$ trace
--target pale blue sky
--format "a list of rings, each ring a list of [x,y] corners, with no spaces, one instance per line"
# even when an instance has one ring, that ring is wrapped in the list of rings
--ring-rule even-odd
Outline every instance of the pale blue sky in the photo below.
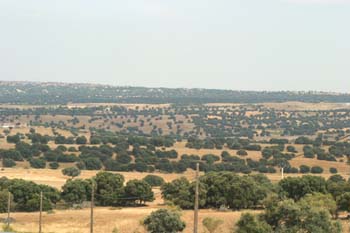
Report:
[[[166,87],[195,87],[252,90],[316,90],[350,92],[350,0],[102,0],[0,0],[0,80],[58,81],[69,82],[89,82],[119,85]]]

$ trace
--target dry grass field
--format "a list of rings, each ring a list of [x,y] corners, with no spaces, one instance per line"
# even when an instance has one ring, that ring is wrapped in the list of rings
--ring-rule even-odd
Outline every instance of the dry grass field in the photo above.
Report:
[[[64,184],[69,177],[63,175],[61,170],[44,169],[20,168],[5,168],[0,171],[0,177],[6,177],[12,179],[22,179],[35,182],[36,183],[49,185],[60,189]],[[189,180],[193,180],[195,176],[195,172],[193,170],[189,170],[183,174],[179,174],[171,173],[173,174],[157,173],[151,173],[129,172],[113,172],[115,173],[122,174],[124,177],[126,182],[133,179],[141,179],[150,174],[155,174],[163,177],[165,181],[169,182],[175,179],[183,176],[189,179]],[[78,178],[85,179],[91,178],[91,177],[95,176],[98,171],[88,171],[84,170]]]
[[[10,178],[22,178],[28,180],[32,180],[39,183],[43,183],[57,187],[61,187],[66,178],[62,175],[60,170],[56,170],[46,169],[42,170],[34,169],[29,169],[30,165],[26,162],[19,163],[15,168],[7,168],[0,172],[0,176],[7,176]],[[343,162],[336,162],[305,158],[302,156],[298,156],[290,161],[291,165],[297,167],[301,165],[314,166],[321,166],[325,171],[320,175],[326,178],[332,175],[328,170],[332,167],[337,168],[339,174],[345,177],[350,176],[350,167],[347,163],[345,158]],[[176,150],[180,156],[184,154],[192,155],[191,154],[202,156],[206,154],[213,154],[219,156],[221,155],[222,151],[226,150],[232,155],[236,155],[237,150],[223,149],[202,149],[198,150],[185,147],[186,142],[176,142],[173,147],[167,148],[167,150]],[[194,172],[190,170],[183,174],[169,174],[159,173],[165,180],[169,181],[181,176],[184,176],[190,179],[194,177]],[[130,172],[122,172],[126,179],[137,179],[142,178],[148,174],[146,173]],[[261,157],[261,152],[257,151],[248,151],[248,155],[242,158],[250,158],[254,160],[259,160]],[[36,131],[42,134],[53,135],[52,129],[43,127],[34,127]],[[0,137],[0,144],[2,149],[7,149],[14,148],[14,144],[10,144],[6,142],[6,139]],[[29,132],[29,128],[20,128],[11,130],[11,135],[19,132],[25,134]],[[96,174],[96,171],[83,171],[81,177],[84,178],[88,178]],[[281,176],[278,172],[275,174],[266,174],[273,181],[278,181]],[[72,134],[67,130],[55,129],[61,134],[67,136]],[[51,141],[48,145],[53,149],[57,147],[58,145]],[[302,152],[302,145],[294,145],[299,153]],[[66,163],[68,164],[61,164],[61,169],[74,164]],[[285,174],[285,176],[299,176],[302,174]],[[83,133],[80,135],[84,135],[89,138],[89,133]],[[70,147],[72,146],[77,148],[79,145],[64,145]],[[268,144],[261,144],[262,147],[268,146]]]
[[[94,233],[114,233],[113,230],[118,229],[118,233],[147,233],[141,224],[142,220],[153,211],[165,206],[159,206],[155,207],[125,208],[107,208],[101,207],[95,208],[94,215]],[[90,209],[81,209],[79,210],[56,210],[52,213],[43,213],[43,232],[48,233],[84,233],[89,232]],[[235,223],[238,221],[242,213],[248,212],[258,214],[260,211],[234,211],[223,212],[211,210],[200,210],[199,215],[199,233],[207,233],[202,224],[203,219],[207,217],[215,218],[223,220],[223,223],[216,232],[225,233],[233,233]],[[12,226],[16,231],[30,233],[38,232],[38,223],[39,213],[14,213],[10,216],[15,219],[15,223]],[[187,210],[182,212],[182,218],[186,223],[186,228],[183,233],[189,233],[193,232],[193,211]],[[342,220],[343,230],[344,233],[349,233],[349,222],[346,220]],[[0,214],[0,218],[5,218],[6,214]]]
[[[310,110],[323,110],[344,109],[349,109],[350,105],[345,103],[310,103],[300,102],[288,101],[290,102],[274,103],[268,103],[254,104],[256,105],[260,105],[268,108],[272,108],[278,110],[289,110],[293,111]],[[205,106],[218,107],[236,107],[244,105],[245,104],[229,103],[207,103],[209,104],[205,104]]]
[[[134,208],[95,208],[95,233],[107,233],[117,229],[119,233],[144,233],[145,229],[139,223],[153,211],[160,208],[164,208],[159,188],[153,190],[157,199],[146,207]],[[84,233],[89,231],[89,208],[79,210],[56,210],[52,213],[44,213],[43,220],[43,232],[61,233]],[[70,163],[61,164],[59,170],[45,169],[32,169],[27,162],[19,162],[15,168],[4,168],[0,170],[0,177],[15,178],[22,179],[52,186],[60,189],[69,177],[63,175],[60,169],[74,165]],[[327,178],[333,175],[328,171],[331,167],[336,168],[339,174],[346,178],[350,176],[350,167],[347,163],[346,158],[342,161],[335,162],[304,158],[303,156],[299,156],[289,161],[292,166],[297,167],[301,165],[320,166],[325,170],[320,176]],[[323,103],[315,104],[295,102],[287,102],[285,103],[272,103],[258,104],[268,108],[273,108],[277,110],[298,111],[313,110],[350,109],[350,104],[329,104]],[[211,210],[200,210],[200,222],[206,217],[221,218],[224,222],[217,232],[230,233],[235,223],[243,212],[222,212]],[[17,221],[13,224],[14,229],[21,232],[38,232],[38,213],[13,213],[12,217]],[[176,131],[176,127],[169,129],[167,124],[170,120],[168,116],[151,118],[140,116],[137,122],[132,121],[124,123],[129,127],[139,126],[141,120],[146,122],[142,129],[149,133],[154,125],[162,129],[165,134]],[[74,127],[92,126],[98,128],[104,128],[108,126],[111,131],[121,130],[114,124],[128,121],[121,116],[106,121],[102,118],[91,121],[92,116],[79,116],[79,121]],[[179,157],[184,154],[202,156],[206,154],[212,154],[220,156],[223,151],[227,151],[232,155],[236,155],[237,150],[221,149],[192,149],[185,146],[186,142],[176,142],[174,146],[165,150],[177,150]],[[102,106],[123,106],[130,109],[165,108],[171,105],[121,104],[77,104],[73,103],[66,105],[70,108],[78,108]],[[35,131],[43,135],[54,136],[55,132],[67,137],[73,136],[71,131],[57,128],[53,129],[49,127],[34,126]],[[182,174],[152,173],[162,177],[168,182],[183,176],[190,180],[194,180],[195,174],[193,170],[188,170]],[[52,122],[57,123],[61,121],[68,122],[67,125],[71,126],[72,116],[62,115],[55,116],[49,115],[40,115],[41,122]],[[193,211],[182,211],[182,219],[188,224],[185,233],[192,232],[193,224]],[[126,182],[133,179],[141,179],[150,173],[130,172],[115,172],[124,175]],[[183,116],[176,116],[176,121],[182,121],[181,130],[190,131],[194,129],[195,125]],[[12,128],[10,135],[29,133],[30,127]],[[250,158],[257,161],[262,157],[260,151],[248,151],[248,155],[241,158]],[[86,179],[95,176],[98,171],[82,171],[78,178]],[[14,148],[14,144],[7,143],[5,138],[0,138],[0,149],[7,149]],[[229,107],[233,108],[240,107],[242,104],[231,104],[207,104],[207,106],[217,106],[221,108]],[[278,182],[282,175],[278,172],[274,174],[265,174],[274,182]],[[17,108],[34,108],[43,106],[0,105],[0,107]],[[33,120],[35,116],[20,116],[19,121],[23,123]],[[349,221],[342,221],[344,232],[349,232]],[[90,138],[89,130],[80,130],[78,134]],[[260,112],[246,110],[246,116],[254,116]],[[220,119],[220,115],[208,115],[208,119]],[[53,149],[59,146],[50,140],[48,145]],[[303,145],[294,145],[300,154],[303,150]],[[302,176],[302,174],[285,174],[285,177],[295,177]],[[272,132],[272,136],[277,136],[282,133],[277,130]],[[202,224],[200,224],[199,233],[205,233]],[[78,147],[78,145],[64,145],[68,147]],[[262,147],[271,146],[268,144],[261,144]],[[4,218],[5,214],[0,214],[0,218]],[[0,128],[0,134],[5,133]],[[291,136],[290,140],[296,138]]]
[[[260,104],[266,107],[271,108],[278,110],[286,110],[299,111],[308,110],[308,111],[312,110],[317,111],[315,110],[320,110],[324,111],[324,110],[345,109],[349,109],[350,105],[345,103],[314,103],[294,102],[285,102],[281,103],[268,103]]]
[[[99,207],[100,208],[95,208],[94,215],[95,216],[94,221],[95,223],[94,232],[99,233],[112,233],[114,229],[118,229],[120,233],[146,233],[144,227],[140,224],[143,219],[153,211],[154,211],[161,207],[120,208],[116,209]],[[84,233],[89,232],[90,209],[82,209],[80,210],[56,210],[52,213],[43,213],[43,232],[48,233]],[[212,217],[222,219],[223,223],[216,232],[231,233],[235,223],[236,223],[243,212],[222,212],[210,210],[200,210],[199,217],[199,232],[203,233],[206,232],[201,223],[205,217]],[[12,225],[15,230],[21,232],[38,232],[38,213],[15,213],[11,216],[17,221]],[[193,211],[182,211],[182,218],[186,223],[186,228],[184,233],[188,233],[193,232]],[[257,211],[244,211],[249,212],[257,213]],[[5,214],[1,214],[0,217],[4,218]]]

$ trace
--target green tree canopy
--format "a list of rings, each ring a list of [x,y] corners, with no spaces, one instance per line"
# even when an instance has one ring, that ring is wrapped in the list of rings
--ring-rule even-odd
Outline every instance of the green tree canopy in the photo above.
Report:
[[[160,209],[158,210],[153,212],[144,220],[144,224],[146,228],[149,233],[176,233],[181,232],[185,229],[186,225],[181,219],[179,213],[164,209]]]

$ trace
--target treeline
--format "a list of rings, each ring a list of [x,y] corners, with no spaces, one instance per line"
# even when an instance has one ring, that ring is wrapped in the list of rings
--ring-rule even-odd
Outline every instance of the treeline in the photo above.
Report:
[[[288,161],[295,157],[297,152],[294,146],[282,144],[289,141],[284,139],[271,139],[264,148],[248,139],[216,138],[210,138],[204,139],[190,138],[186,145],[197,148],[218,149],[227,148],[236,150],[236,154],[231,154],[226,151],[222,152],[220,156],[212,154],[206,154],[202,156],[190,154],[179,155],[175,149],[168,149],[175,144],[175,138],[169,137],[117,136],[113,134],[101,136],[95,133],[90,139],[91,145],[87,145],[88,139],[83,136],[71,138],[58,135],[53,137],[43,136],[33,131],[25,136],[33,142],[29,144],[22,140],[24,136],[20,135],[7,136],[7,141],[15,144],[15,149],[0,150],[0,157],[4,167],[11,167],[16,166],[16,162],[27,160],[32,168],[44,168],[48,166],[53,169],[58,169],[61,163],[74,163],[80,170],[97,170],[151,172],[157,171],[171,173],[181,173],[189,169],[195,169],[198,162],[201,171],[229,171],[248,174],[252,172],[269,173],[276,173],[282,167],[285,173],[322,173],[323,169],[319,166],[311,167],[303,165],[299,167],[292,167]],[[304,156],[310,158],[317,156],[317,159],[322,160],[336,161],[336,158],[341,158],[349,155],[350,143],[336,143],[329,147],[328,153],[317,145],[322,145],[322,141],[308,139],[303,137],[296,140],[299,144],[304,144]],[[263,157],[258,160],[246,158],[248,151],[261,151]],[[52,150],[47,144],[52,139],[58,146]],[[70,146],[66,147],[66,143],[70,144],[70,140],[75,142],[79,147]],[[337,168],[331,168],[330,173],[337,173]]]
[[[235,210],[250,209],[259,209],[264,211],[257,216],[250,214],[243,214],[241,218],[236,225],[233,232],[246,233],[256,232],[263,233],[268,233],[279,232],[283,233],[292,232],[318,232],[323,233],[334,232],[343,232],[339,222],[332,220],[338,218],[338,214],[343,211],[350,212],[350,182],[339,175],[332,176],[327,180],[321,177],[315,176],[306,176],[293,178],[289,177],[276,184],[271,183],[264,175],[249,175],[241,176],[231,173],[208,173],[201,177],[199,188],[200,192],[199,199],[199,204],[200,208],[215,208]],[[195,182],[190,183],[186,178],[180,178],[165,184],[161,187],[163,198],[167,201],[174,203],[184,209],[192,209],[194,201],[194,192]]]
[[[2,103],[27,104],[65,104],[69,102],[82,103],[227,103],[231,102],[238,103],[284,102],[289,101],[314,102],[350,102],[350,96],[347,94],[337,94],[337,95],[325,93],[305,92],[285,92],[287,91],[275,92],[241,91],[208,89],[160,88],[132,87],[119,87],[104,85],[80,84],[50,83],[11,82],[0,82],[0,99]]]
[[[245,137],[251,139],[258,137],[268,137],[277,132],[283,137],[304,135],[315,136],[320,130],[326,133],[324,140],[335,141],[350,133],[350,109],[342,109],[323,111],[285,111],[268,108],[261,105],[243,105],[232,107],[221,108],[217,106],[209,106],[198,104],[190,104],[184,105],[174,104],[166,107],[153,106],[129,108],[122,106],[103,106],[78,108],[71,108],[66,106],[17,109],[13,108],[1,108],[0,122],[13,122],[19,125],[18,116],[26,117],[29,125],[35,126],[56,127],[74,130],[82,129],[96,131],[102,128],[110,132],[116,129],[120,132],[136,135],[165,135],[185,139],[192,137],[207,138],[238,137]],[[47,120],[41,116],[45,115],[56,116],[66,116],[61,120]],[[82,118],[89,117],[88,121],[82,124]],[[189,124],[195,127],[187,127]]]
[[[143,180],[129,180],[124,186],[125,180],[121,174],[114,174],[106,172],[101,172],[91,179],[68,179],[60,191],[55,188],[45,185],[40,185],[33,182],[20,179],[8,179],[4,177],[0,178],[0,208],[0,212],[7,212],[7,200],[9,191],[10,193],[12,211],[21,211],[30,212],[39,210],[40,200],[40,193],[43,192],[43,210],[46,211],[56,208],[62,208],[81,207],[84,202],[91,200],[92,187],[94,187],[95,197],[95,204],[98,206],[130,206],[141,205],[154,200],[154,194],[152,191],[152,184],[161,184],[164,182],[161,178],[147,177]]]
[[[234,210],[249,209],[259,209],[264,207],[263,200],[271,194],[275,194],[281,199],[292,199],[296,202],[308,194],[317,193],[330,194],[334,200],[338,202],[338,208],[334,210],[333,214],[336,214],[336,210],[341,211],[350,211],[350,204],[347,208],[343,199],[347,199],[350,194],[350,182],[345,180],[341,175],[333,175],[327,180],[321,177],[307,175],[295,178],[289,177],[282,180],[277,184],[273,184],[267,177],[262,174],[248,175],[240,176],[234,173],[222,172],[211,172],[200,177],[200,187],[199,185],[200,195],[199,202],[201,208],[218,208],[223,207]],[[183,177],[172,181],[173,182],[163,184],[161,188],[164,200],[170,201],[184,209],[189,209],[193,208],[194,192],[195,183],[187,180]]]

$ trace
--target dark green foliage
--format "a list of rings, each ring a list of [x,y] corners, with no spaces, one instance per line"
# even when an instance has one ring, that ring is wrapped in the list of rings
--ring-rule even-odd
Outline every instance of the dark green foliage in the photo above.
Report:
[[[64,146],[62,145],[60,145],[56,147],[55,151],[60,152],[66,152],[67,150],[68,149]]]
[[[283,144],[287,144],[290,142],[286,139],[277,139],[273,138],[271,139],[270,139],[269,143],[272,144],[280,144],[278,145]]]
[[[70,163],[78,161],[78,157],[73,154],[61,154],[63,153],[59,154],[57,158],[57,162],[66,163]]]
[[[256,145],[250,144],[243,147],[243,149],[250,151],[261,151],[261,149],[262,149],[260,145]]]
[[[40,134],[36,133],[30,133],[32,134],[28,135],[28,138],[31,139],[32,143],[47,144],[50,139],[50,137],[48,136],[44,136]]]
[[[300,137],[299,137],[295,140],[295,144],[312,144],[315,142],[309,138],[302,136]]]
[[[15,149],[25,158],[30,159],[31,157],[35,157],[40,155],[41,152],[45,152],[43,151],[47,148],[45,146],[41,145],[36,145],[38,144],[31,145],[27,143],[23,142],[20,142],[16,144]]]
[[[345,180],[342,176],[338,175],[332,175],[328,180],[327,182],[327,186],[328,192],[332,195],[335,200],[339,200],[338,199],[341,195],[345,193],[350,192],[350,183],[345,181]]]
[[[242,215],[236,225],[237,229],[236,229],[235,233],[273,233],[272,227],[269,225],[264,221],[259,220],[258,218],[253,215],[249,213],[245,213],[247,214],[242,214]]]
[[[143,180],[153,187],[155,187],[163,185],[165,182],[163,178],[159,176],[155,175],[147,175],[147,176],[143,178]]]
[[[162,193],[162,197],[166,200],[170,201],[184,209],[192,209],[194,206],[194,200],[195,188],[194,183],[190,183],[186,178],[182,177],[177,179],[172,181],[173,182],[163,184],[161,188]],[[200,189],[199,201],[199,205],[200,207],[204,207],[206,203],[206,189],[205,184],[201,183],[199,187]]]
[[[68,152],[77,152],[77,149],[74,147],[69,147],[68,150]]]
[[[146,172],[148,171],[148,167],[146,163],[142,162],[136,162],[135,165],[135,171],[140,172]]]
[[[139,201],[139,204],[144,204],[148,201],[149,202],[154,200],[154,194],[152,190],[152,188],[146,181],[138,180],[132,180],[128,181],[124,189],[125,195],[128,199],[128,202],[134,202]]]
[[[330,173],[334,174],[338,173],[338,170],[336,168],[332,167],[329,169]]]
[[[337,201],[338,210],[343,211],[345,211],[350,212],[350,192],[346,192],[337,197],[336,201]]]
[[[76,144],[81,145],[83,145],[87,143],[87,138],[84,136],[79,136],[81,137],[77,137],[76,140]]]
[[[202,161],[206,161],[208,164],[213,164],[215,162],[220,160],[220,157],[212,154],[205,154],[207,155],[203,155],[201,159]]]
[[[91,190],[91,184],[92,183],[87,180],[76,179],[74,180],[68,179],[62,189],[62,191],[61,196],[64,201],[72,205],[73,204],[79,204],[85,201],[86,201],[90,200]]]
[[[12,167],[16,166],[16,162],[13,160],[8,158],[4,158],[2,161],[3,168],[4,167]]]
[[[163,151],[157,150],[155,153],[155,155],[159,158],[170,158],[174,159],[178,157],[178,155],[177,151],[173,150],[167,151]]]
[[[90,140],[90,144],[95,145],[101,144],[101,139],[97,137],[91,137]]]
[[[297,151],[295,147],[293,146],[287,146],[287,151],[293,153],[297,153]]]
[[[315,153],[313,148],[312,147],[307,145],[308,146],[304,146],[303,150],[304,154],[304,157],[309,158],[313,158],[315,157]]]
[[[74,138],[70,137],[67,138],[63,136],[60,135],[56,137],[54,141],[55,141],[55,144],[73,144],[75,143]]]
[[[233,209],[240,209],[253,208],[260,204],[263,199],[267,196],[268,190],[265,184],[257,182],[254,177],[250,176],[240,176],[230,173],[221,172],[223,173],[209,173],[202,177],[201,178],[201,182],[203,182],[207,188],[207,193],[206,206],[218,208],[222,205],[228,206]]]
[[[311,172],[310,171],[310,167],[306,165],[301,165],[299,169],[301,174],[302,172],[303,174]]]
[[[235,209],[240,209],[253,208],[259,205],[262,201],[272,189],[272,186],[270,182],[262,176],[239,176],[232,173],[220,172],[222,173],[209,173],[200,178],[200,187],[201,191],[200,202],[200,207],[214,208],[218,208],[223,205]],[[194,184],[190,184],[188,180],[184,178],[180,178],[165,184],[162,187],[162,195],[165,199],[173,202],[183,208],[193,208],[194,192]]]
[[[10,192],[6,189],[0,191],[0,213],[6,213],[8,210],[8,204],[7,206],[8,200],[8,194],[9,196],[8,192]],[[13,203],[12,206],[11,210],[13,211],[14,207],[13,195],[11,193],[10,196],[10,201]]]
[[[181,221],[180,216],[178,213],[168,210],[164,209],[160,209],[156,211],[151,213],[143,222],[146,227],[147,231],[151,233],[176,233],[181,232],[185,229],[186,225],[185,222]]]
[[[50,164],[49,162],[49,167],[52,169],[58,169],[59,165],[59,163],[55,162],[51,162]]]
[[[306,175],[307,176],[297,177],[288,177],[280,181],[278,185],[279,185],[280,189],[280,194],[289,198],[293,199],[297,201],[298,200],[304,196],[309,193],[317,192],[322,193],[327,193],[327,185],[325,179],[321,177],[316,176],[312,176]]]
[[[323,173],[323,168],[319,166],[315,166],[311,168],[311,173],[315,174],[319,174]]]
[[[272,232],[290,233],[299,232],[304,232],[311,233],[315,232],[322,233],[341,233],[341,226],[339,222],[332,221],[332,219],[329,211],[322,206],[323,202],[318,202],[317,206],[313,206],[306,202],[297,202],[297,203],[292,200],[288,199],[283,201],[275,201],[271,203],[268,203],[265,212],[261,217],[261,219],[270,225],[273,230]]]
[[[40,191],[44,192],[43,193],[43,210],[48,210],[52,209],[54,204],[59,200],[60,196],[58,190],[48,186],[44,185],[38,185],[32,182],[26,181],[19,179],[7,180],[9,179],[2,179],[0,182],[0,186],[1,190],[7,189],[11,192],[13,196],[13,200],[16,205],[15,206],[16,210],[21,211],[35,211],[39,210],[39,199]]]
[[[246,151],[241,149],[242,150],[238,150],[236,154],[240,156],[247,156],[248,154]]]
[[[57,159],[59,155],[60,153],[61,155],[61,152],[53,151],[49,151],[45,153],[44,152],[44,157],[46,161],[51,162],[57,161]]]
[[[40,158],[33,158],[29,160],[30,164],[31,167],[34,168],[40,169],[41,168],[45,168],[46,166],[46,161]]]
[[[126,153],[119,153],[116,158],[116,160],[118,163],[127,164],[131,162],[132,160],[131,156]]]
[[[7,138],[6,137],[8,143],[12,143],[16,144],[16,143],[20,142],[21,139],[19,135],[17,134],[15,135],[8,135]]]
[[[23,158],[20,152],[16,150],[12,149],[8,150],[0,150],[0,157],[4,159],[11,159],[15,161],[23,161]]]
[[[78,168],[74,167],[67,167],[69,168],[65,168],[62,170],[62,174],[68,176],[72,177],[72,178],[80,175],[81,171]]]
[[[96,199],[99,205],[104,206],[114,206],[124,202],[121,198],[122,198],[124,194],[123,183],[124,185],[124,178],[122,175],[118,174],[114,174],[106,172],[100,172],[96,175],[95,179],[96,185]]]
[[[100,170],[102,168],[102,164],[100,159],[95,157],[90,157],[82,159],[83,165],[84,163],[84,168],[80,168],[80,169],[95,170]]]

